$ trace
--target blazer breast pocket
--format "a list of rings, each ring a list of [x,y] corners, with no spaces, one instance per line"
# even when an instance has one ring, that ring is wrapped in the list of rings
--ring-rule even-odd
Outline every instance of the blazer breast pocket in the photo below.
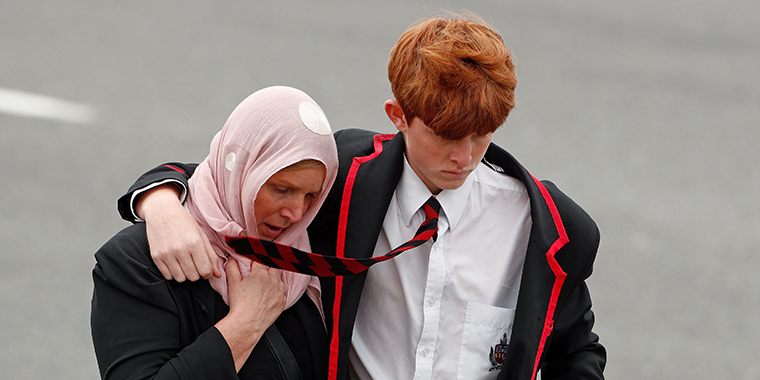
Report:
[[[457,379],[496,379],[501,368],[504,356],[508,347],[515,310],[493,306],[473,301],[468,302],[462,336],[457,373]]]

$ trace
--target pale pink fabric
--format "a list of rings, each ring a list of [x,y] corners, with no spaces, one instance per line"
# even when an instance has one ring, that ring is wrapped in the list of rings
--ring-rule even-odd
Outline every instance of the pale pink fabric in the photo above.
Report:
[[[300,90],[288,87],[277,86],[259,90],[248,97],[232,112],[223,128],[212,140],[209,156],[199,165],[189,182],[189,192],[187,208],[208,236],[213,247],[220,259],[218,265],[222,270],[230,258],[237,260],[244,277],[250,273],[251,260],[232,251],[223,240],[225,236],[258,236],[253,205],[260,188],[271,176],[283,168],[305,159],[314,159],[322,162],[328,170],[321,193],[299,223],[289,226],[275,241],[305,250],[310,248],[306,228],[322,204],[336,176],[338,164],[337,151],[327,120],[321,110],[311,98]],[[287,308],[291,306],[306,292],[321,310],[319,280],[315,277],[281,270],[281,277],[287,288]],[[221,279],[211,278],[211,285],[228,303],[226,274]]]

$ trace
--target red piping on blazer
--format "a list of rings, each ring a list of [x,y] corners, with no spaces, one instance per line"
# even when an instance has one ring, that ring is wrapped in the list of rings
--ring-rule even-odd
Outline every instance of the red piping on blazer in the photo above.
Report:
[[[546,257],[552,271],[556,277],[554,283],[551,294],[541,338],[532,373],[531,380],[535,379],[545,344],[554,327],[554,316],[560,292],[567,274],[562,269],[556,260],[554,256],[563,246],[569,242],[565,228],[555,204],[549,193],[542,183],[536,178],[531,175],[535,183],[539,189],[550,210],[556,228],[559,234],[559,238],[553,243],[546,255]]]
[[[379,134],[374,136],[374,147],[375,151],[370,155],[362,157],[354,157],[345,182],[340,211],[336,251],[336,257],[345,257],[345,242],[349,207],[353,188],[357,173],[360,165],[373,159],[379,155],[383,150],[382,142],[392,139],[396,134]],[[332,315],[333,320],[332,331],[332,335],[330,345],[330,356],[328,368],[328,379],[333,380],[337,378],[338,364],[340,321],[340,306],[342,295],[343,277],[338,275],[335,279],[335,296]]]
[[[179,172],[183,174],[185,174],[187,173],[183,170],[177,167],[172,165],[165,164],[160,166],[165,167],[166,167]]]

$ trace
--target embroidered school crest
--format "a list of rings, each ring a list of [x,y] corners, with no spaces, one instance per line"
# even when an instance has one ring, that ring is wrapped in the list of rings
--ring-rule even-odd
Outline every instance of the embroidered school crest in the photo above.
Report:
[[[502,366],[506,353],[508,349],[509,345],[506,332],[504,334],[499,343],[490,348],[489,358],[491,365],[489,372],[495,370],[501,370]]]

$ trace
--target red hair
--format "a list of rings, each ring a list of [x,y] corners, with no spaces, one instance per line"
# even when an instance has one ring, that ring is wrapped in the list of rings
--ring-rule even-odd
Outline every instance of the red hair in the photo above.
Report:
[[[404,32],[391,51],[388,69],[388,74],[394,96],[400,104],[408,123],[415,117],[419,118],[438,135],[444,138],[455,140],[472,134],[483,135],[493,132],[502,125],[515,104],[516,73],[512,55],[497,32],[476,16],[472,15],[467,17],[461,16],[422,19]]]

